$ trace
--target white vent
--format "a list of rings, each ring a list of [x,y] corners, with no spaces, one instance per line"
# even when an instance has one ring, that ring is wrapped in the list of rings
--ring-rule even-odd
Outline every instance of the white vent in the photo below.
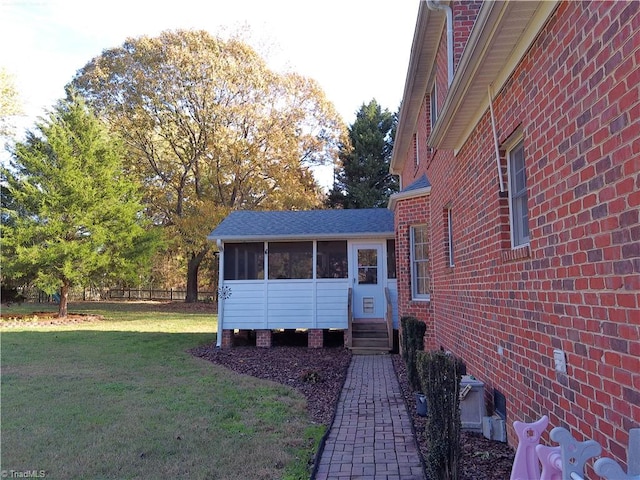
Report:
[[[373,314],[374,312],[374,305],[375,305],[373,297],[363,297],[363,313],[369,314]]]

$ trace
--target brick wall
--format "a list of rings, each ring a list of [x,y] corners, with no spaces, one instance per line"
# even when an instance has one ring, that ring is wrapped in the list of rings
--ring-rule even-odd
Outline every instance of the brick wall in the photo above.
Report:
[[[222,333],[221,344],[221,348],[225,349],[232,348],[234,345],[234,330],[227,329],[223,329]]]
[[[396,253],[397,263],[397,278],[399,318],[410,315],[415,317],[427,323],[427,327],[425,335],[425,349],[435,349],[435,328],[433,324],[432,313],[430,302],[421,300],[417,301],[412,300],[411,273],[411,243],[410,229],[412,225],[429,224],[428,196],[398,201],[395,210]]]
[[[402,184],[402,188],[407,187],[425,173],[428,165],[431,159],[431,149],[427,147],[427,139],[430,133],[430,110],[429,95],[427,94],[423,100],[417,121],[416,142],[408,149],[401,174]],[[416,153],[416,147],[418,151],[418,165],[414,160]]]
[[[435,327],[435,336],[428,342],[455,352],[467,362],[468,372],[486,382],[488,392],[497,387],[506,397],[510,444],[518,442],[511,427],[513,420],[532,421],[548,413],[551,425],[568,427],[577,439],[595,438],[607,454],[625,465],[629,428],[640,427],[640,126],[640,2],[562,2],[494,103],[500,143],[520,127],[523,133],[527,174],[530,247],[510,250],[507,200],[498,196],[498,174],[495,161],[490,120],[487,112],[455,158],[452,152],[437,151],[425,171],[433,187],[427,200],[399,202],[396,211],[400,313],[416,311]],[[432,299],[427,309],[407,301],[407,226],[415,218],[430,222]],[[452,207],[455,267],[449,268],[445,252],[444,209]],[[554,372],[553,349],[564,350],[567,360],[567,374]],[[438,69],[443,70],[439,54]]]
[[[256,346],[260,348],[271,348],[272,344],[272,331],[267,329],[257,329],[256,332]]]
[[[323,329],[308,329],[308,348],[323,348]]]
[[[480,0],[460,2],[458,1],[452,3],[454,30],[454,70],[458,65],[476,18],[479,10],[483,2]]]

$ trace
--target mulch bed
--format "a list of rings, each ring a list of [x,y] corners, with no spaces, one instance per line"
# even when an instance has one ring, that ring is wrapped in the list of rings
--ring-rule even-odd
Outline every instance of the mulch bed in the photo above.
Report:
[[[236,347],[229,349],[218,349],[212,344],[190,350],[192,354],[228,368],[236,372],[270,380],[290,386],[301,392],[307,399],[309,412],[314,421],[329,426],[332,421],[337,403],[351,358],[351,352],[341,347],[310,349],[303,346],[275,346],[269,349],[246,346]],[[462,454],[459,480],[502,480],[509,478],[514,456],[514,450],[506,444],[485,439],[481,434],[461,432]],[[408,385],[404,363],[399,355],[393,354],[392,359],[409,413],[413,421],[417,441],[423,458],[428,447],[424,435],[427,418],[416,415],[415,398]],[[278,339],[274,334],[274,344],[278,345]]]
[[[19,314],[7,312],[0,313],[0,327],[14,328],[24,326],[38,326],[36,327],[55,325],[68,325],[99,321],[104,318],[100,315],[95,315],[75,313],[70,313],[64,318],[59,318],[56,312],[35,312],[27,314]]]
[[[459,480],[503,480],[510,478],[515,452],[508,444],[487,439],[480,433],[462,431],[461,436],[461,444],[462,454],[459,472]],[[408,410],[413,422],[417,442],[424,459],[429,448],[425,438],[425,431],[427,424],[427,418],[417,415],[415,396],[411,390],[407,379],[406,366],[400,355],[393,355],[392,360]]]
[[[153,305],[154,310],[166,312],[191,313],[206,313],[217,314],[217,306],[215,303],[203,302],[186,303],[183,301],[152,301],[142,302],[142,301],[138,303],[149,303]]]
[[[314,349],[292,346],[278,346],[270,348],[258,348],[254,346],[245,346],[226,349],[218,349],[213,345],[206,345],[190,350],[192,354],[228,368],[235,372],[269,380],[293,387],[306,397],[310,415],[315,422],[329,426],[332,422],[335,410],[351,358],[351,352],[341,347]]]

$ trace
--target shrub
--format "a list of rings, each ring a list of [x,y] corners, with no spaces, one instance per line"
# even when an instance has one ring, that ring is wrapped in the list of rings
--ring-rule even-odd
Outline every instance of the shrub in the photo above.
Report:
[[[305,370],[300,376],[301,381],[305,383],[315,384],[320,382],[322,379],[320,372],[313,370]]]
[[[416,366],[416,355],[418,351],[424,351],[424,337],[426,330],[426,324],[412,316],[405,316],[401,318],[402,340],[402,356],[406,365],[408,382],[414,391],[419,391],[421,386]]]
[[[433,480],[457,480],[461,453],[460,438],[461,425],[459,403],[460,383],[464,366],[461,360],[440,350],[430,352],[418,352],[417,357],[417,370],[427,402],[429,414],[425,431],[425,436],[429,446],[425,460],[428,477]]]

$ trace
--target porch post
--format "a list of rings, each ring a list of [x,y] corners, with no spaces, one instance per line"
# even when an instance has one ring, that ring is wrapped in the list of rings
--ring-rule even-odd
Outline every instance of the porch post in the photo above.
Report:
[[[222,337],[224,334],[223,328],[224,316],[224,295],[220,294],[221,290],[224,285],[224,245],[222,241],[218,239],[217,244],[219,253],[218,258],[219,263],[218,264],[219,275],[218,284],[218,303],[217,334],[217,338],[216,345],[218,348],[222,347]],[[233,332],[231,329],[231,344],[233,339]]]

